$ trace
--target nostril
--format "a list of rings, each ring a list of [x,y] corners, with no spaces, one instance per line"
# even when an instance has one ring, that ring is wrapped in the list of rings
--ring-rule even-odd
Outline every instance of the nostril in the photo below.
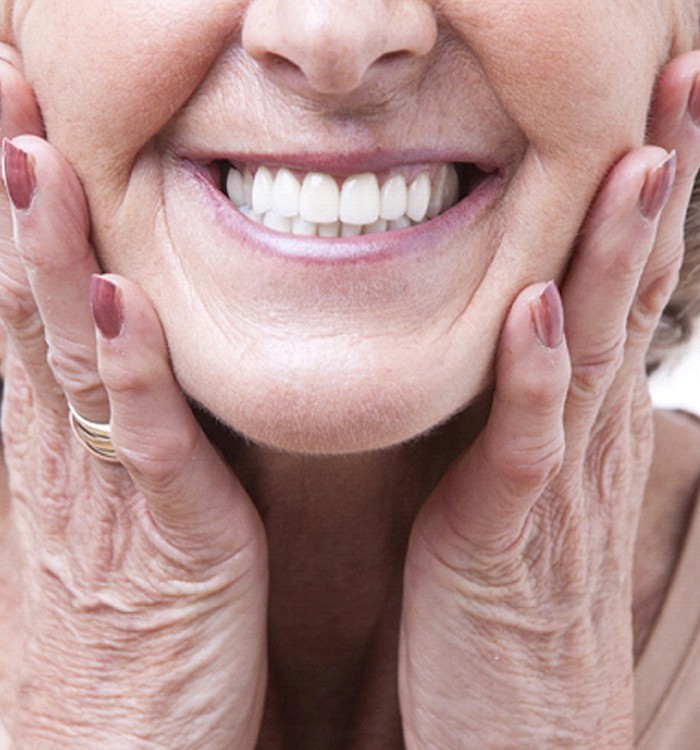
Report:
[[[379,57],[375,62],[378,63],[391,63],[396,61],[400,61],[411,58],[412,54],[406,50],[397,50],[395,51],[387,52]]]
[[[293,55],[288,56],[270,51],[258,56],[258,62],[270,77],[278,83],[301,90],[305,86],[309,86],[318,93],[325,94],[342,93],[352,91],[360,85],[366,68],[361,60],[349,53],[344,55],[338,51],[338,44],[328,45],[333,52],[316,56],[306,55],[297,62]]]
[[[276,53],[270,53],[266,53],[261,61],[269,70],[285,73],[291,72],[298,73],[302,72],[300,68],[297,64],[285,57]]]

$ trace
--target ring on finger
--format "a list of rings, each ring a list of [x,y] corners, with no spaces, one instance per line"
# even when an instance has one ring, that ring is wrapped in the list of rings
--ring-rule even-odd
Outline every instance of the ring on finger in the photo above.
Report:
[[[104,461],[114,463],[119,462],[111,437],[111,423],[100,423],[89,420],[81,416],[69,402],[69,415],[71,426],[76,437],[89,452]]]

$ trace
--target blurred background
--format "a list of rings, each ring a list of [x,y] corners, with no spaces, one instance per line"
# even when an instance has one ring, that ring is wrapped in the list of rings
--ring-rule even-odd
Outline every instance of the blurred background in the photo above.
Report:
[[[700,416],[700,325],[692,340],[669,358],[651,378],[651,391],[654,402],[658,407],[672,409],[681,409],[692,412]]]

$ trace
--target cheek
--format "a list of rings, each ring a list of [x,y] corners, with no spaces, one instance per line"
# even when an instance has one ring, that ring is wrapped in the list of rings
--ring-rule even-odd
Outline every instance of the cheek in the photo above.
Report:
[[[643,9],[630,0],[532,0],[527,3],[515,3],[505,0],[464,2],[447,0],[444,6],[453,8],[453,22],[473,49],[502,103],[540,154],[555,157],[575,149],[584,155],[587,148],[599,159],[608,144],[610,151],[604,155],[606,160],[643,141],[648,104],[658,68],[665,56],[667,22],[655,2],[652,9]]]
[[[127,169],[135,154],[182,106],[201,81],[240,20],[245,3],[228,0],[209,0],[204,4],[196,0],[71,0],[59,3],[53,0],[36,0],[18,15],[15,32],[29,81],[34,86],[50,139],[75,165],[90,163],[112,168],[118,163]],[[47,44],[45,29],[50,29],[51,43]]]

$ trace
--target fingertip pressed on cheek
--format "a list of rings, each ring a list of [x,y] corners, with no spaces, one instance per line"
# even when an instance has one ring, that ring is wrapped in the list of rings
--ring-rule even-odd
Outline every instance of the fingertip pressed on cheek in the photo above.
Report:
[[[546,284],[538,284],[527,288],[516,298],[505,325],[497,365],[497,390],[510,402],[558,402],[568,386],[570,375],[570,364],[566,339],[563,303],[556,284],[552,281]]]
[[[675,181],[677,162],[676,152],[672,150],[658,165],[647,172],[646,178],[640,194],[639,206],[643,216],[650,221],[655,221],[668,201]]]
[[[556,349],[562,344],[564,336],[564,312],[560,295],[554,282],[550,281],[544,288],[538,296],[530,301],[530,313],[535,334],[540,343],[548,349]]]
[[[107,339],[112,340],[120,336],[124,328],[124,315],[121,291],[111,280],[95,275],[91,278],[90,291],[90,299],[92,312],[95,323],[101,335]]]
[[[29,209],[33,201],[36,190],[36,176],[32,156],[22,149],[18,147],[9,139],[3,139],[2,152],[3,166],[2,173],[5,186],[8,196],[14,208],[19,211],[24,211]]]

